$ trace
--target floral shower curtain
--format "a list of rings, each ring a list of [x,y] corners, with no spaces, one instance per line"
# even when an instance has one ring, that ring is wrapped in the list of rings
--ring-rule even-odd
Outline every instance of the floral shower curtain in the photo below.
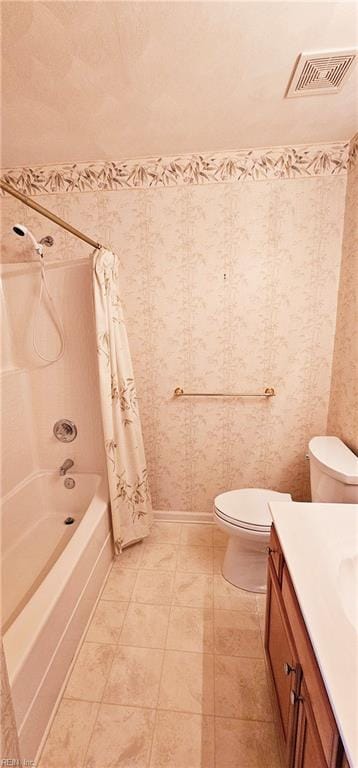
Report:
[[[94,261],[93,281],[101,403],[111,507],[112,522],[115,550],[118,555],[123,547],[148,535],[152,521],[152,512],[141,426],[127,335],[119,292],[119,262],[117,257],[111,252],[102,248],[95,253]]]

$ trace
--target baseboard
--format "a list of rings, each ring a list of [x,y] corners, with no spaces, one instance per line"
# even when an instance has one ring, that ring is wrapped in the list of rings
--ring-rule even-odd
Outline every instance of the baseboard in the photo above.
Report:
[[[196,523],[213,524],[213,515],[210,513],[205,513],[190,511],[159,510],[153,510],[154,520],[159,521],[173,522],[190,523]]]

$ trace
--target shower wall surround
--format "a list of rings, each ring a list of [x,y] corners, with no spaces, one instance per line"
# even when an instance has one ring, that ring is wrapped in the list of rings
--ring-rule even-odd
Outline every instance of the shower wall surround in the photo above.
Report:
[[[332,377],[332,384],[329,408],[328,427],[329,432],[338,436],[350,446],[358,454],[358,134],[352,144],[351,161],[347,179],[347,186],[341,270],[338,301],[337,318]]]
[[[295,499],[308,498],[308,471],[304,456],[310,436],[326,433],[335,327],[348,159],[348,144],[338,144],[123,162],[9,170],[2,177],[119,254],[122,265],[122,293],[139,398],[154,509],[211,512],[213,496],[234,487],[261,486],[291,492]],[[88,247],[9,197],[4,199],[4,229],[19,219],[39,235],[52,234],[56,243],[47,258],[75,259],[89,254]],[[278,396],[269,400],[173,399],[176,386],[200,392],[227,391],[261,391],[266,385],[275,387]],[[3,236],[5,259],[14,253],[12,235]],[[17,244],[17,259],[24,258],[23,244]]]
[[[2,457],[2,495],[6,494],[35,470],[59,468],[65,458],[71,457],[75,462],[75,471],[104,471],[104,458],[101,425],[95,339],[95,331],[91,292],[92,278],[90,264],[73,261],[68,264],[54,264],[47,268],[47,283],[64,326],[66,345],[64,358],[48,366],[37,359],[32,347],[32,325],[40,284],[38,267],[15,264],[2,266],[2,305],[8,313],[2,336],[3,347],[1,380],[2,396],[2,427],[4,435]],[[38,333],[39,348],[54,357],[59,346],[59,340],[47,312],[41,312]],[[78,425],[78,436],[74,443],[64,444],[55,439],[52,432],[54,423],[61,417],[68,417]],[[24,221],[24,211],[17,211],[17,220]]]

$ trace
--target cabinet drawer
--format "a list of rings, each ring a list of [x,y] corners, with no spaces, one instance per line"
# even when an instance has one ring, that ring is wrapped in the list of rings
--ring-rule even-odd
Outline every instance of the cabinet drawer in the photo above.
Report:
[[[298,655],[310,702],[324,753],[328,766],[333,766],[337,764],[337,759],[340,742],[337,728],[324,685],[322,681],[321,675],[307,631],[305,627],[299,606],[286,565],[284,564],[282,574],[282,595],[286,610],[289,616],[290,625]]]
[[[269,556],[275,571],[279,584],[281,584],[282,573],[283,563],[283,557],[281,548],[280,543],[278,538],[274,527],[272,525],[270,536],[269,552]]]

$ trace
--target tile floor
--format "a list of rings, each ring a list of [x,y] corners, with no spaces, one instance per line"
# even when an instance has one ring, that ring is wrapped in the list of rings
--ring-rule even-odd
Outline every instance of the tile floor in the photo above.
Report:
[[[157,522],[149,539],[126,550],[112,568],[78,656],[54,720],[38,768],[281,768],[271,695],[263,651],[263,626],[264,598],[232,587],[221,576],[220,569],[225,543],[222,533],[212,525]]]

